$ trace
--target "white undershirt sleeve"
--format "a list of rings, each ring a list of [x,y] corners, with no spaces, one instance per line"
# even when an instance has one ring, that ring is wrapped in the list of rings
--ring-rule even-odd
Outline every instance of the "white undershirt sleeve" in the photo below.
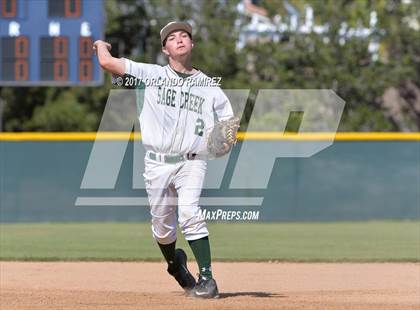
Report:
[[[213,107],[218,119],[220,121],[227,119],[228,119],[234,116],[231,104],[229,100],[222,90],[220,90],[219,94],[215,99],[215,101]]]
[[[125,74],[127,74],[135,77],[139,79],[143,79],[147,77],[152,77],[154,71],[155,72],[156,71],[156,67],[160,67],[157,65],[144,63],[136,62],[133,61],[125,58],[122,59],[124,59],[125,67]]]

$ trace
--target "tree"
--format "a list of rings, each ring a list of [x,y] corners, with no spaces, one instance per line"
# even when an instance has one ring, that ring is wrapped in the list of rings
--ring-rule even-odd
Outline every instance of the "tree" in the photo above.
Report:
[[[419,65],[419,31],[409,26],[418,20],[418,2],[406,3],[399,1],[343,1],[329,0],[325,1],[300,1],[296,8],[302,11],[305,5],[311,5],[314,10],[315,22],[319,25],[328,25],[328,32],[321,34],[306,34],[295,32],[287,32],[287,40],[247,45],[239,54],[240,70],[235,78],[240,85],[248,81],[257,88],[326,88],[335,90],[346,102],[346,108],[339,129],[352,131],[413,130],[420,129],[419,112],[420,98],[418,97],[408,104],[406,110],[400,109],[404,116],[396,119],[383,104],[386,91],[391,87],[401,88],[404,84],[412,98],[420,86],[418,69]],[[350,28],[369,27],[371,12],[377,12],[378,22],[372,34],[368,38],[350,36]],[[285,12],[280,1],[263,2],[271,15],[279,14],[284,16]],[[368,50],[370,41],[381,41],[381,57],[377,60],[373,59],[372,55]],[[342,27],[344,21],[348,26],[344,33]]]
[[[169,2],[165,0],[106,0],[105,5],[107,16],[105,39],[113,44],[112,53],[116,56],[149,63],[167,64],[161,50],[159,31],[168,22],[174,20],[187,20],[194,26],[193,39],[195,43],[192,63],[210,76],[222,76],[222,88],[252,89],[244,118],[249,119],[258,90],[266,88],[326,88],[335,90],[347,103],[339,129],[349,131],[420,130],[420,74],[418,70],[420,58],[419,29],[419,1],[380,0],[372,1],[323,0],[288,0],[300,13],[302,20],[306,5],[313,7],[315,23],[319,25],[328,25],[328,31],[324,34],[287,32],[280,42],[269,41],[249,43],[240,51],[234,50],[240,30],[235,23],[239,18],[235,2],[225,0],[217,1],[201,1],[182,0]],[[37,130],[97,130],[111,86],[109,74],[105,74],[105,84],[100,87],[68,87],[0,88],[0,95],[7,103],[4,110],[4,129],[8,131]],[[268,11],[269,17],[279,14],[287,21],[287,14],[283,0],[259,1]],[[372,32],[367,38],[349,36],[349,28],[369,27],[371,12],[377,12],[377,23]],[[50,118],[59,119],[58,113],[71,114],[70,121],[61,126],[48,124]],[[369,41],[380,42],[379,59],[375,60],[369,50]],[[272,114],[261,117],[264,124],[275,119]],[[349,26],[342,30],[343,21]],[[241,127],[246,129],[246,120]]]

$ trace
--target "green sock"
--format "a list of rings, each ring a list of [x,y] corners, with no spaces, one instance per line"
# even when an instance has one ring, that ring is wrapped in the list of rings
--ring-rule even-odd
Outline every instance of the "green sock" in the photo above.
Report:
[[[188,241],[189,244],[195,257],[198,264],[199,270],[201,275],[207,278],[212,278],[211,261],[211,257],[209,241],[208,236],[207,236],[200,239]]]
[[[176,270],[177,266],[175,264],[175,247],[176,241],[175,241],[172,243],[163,245],[163,244],[158,243],[158,244],[163,255],[168,264],[168,269],[175,270]]]

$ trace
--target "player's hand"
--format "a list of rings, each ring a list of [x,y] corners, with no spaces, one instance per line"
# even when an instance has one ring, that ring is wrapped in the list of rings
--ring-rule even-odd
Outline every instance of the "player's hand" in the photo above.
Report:
[[[223,149],[224,147],[223,152],[223,153],[227,152],[230,148],[230,147],[227,143],[223,143]]]
[[[218,152],[217,156],[222,156],[227,153],[230,149],[230,145],[226,143],[223,143],[223,149],[222,149]]]
[[[223,148],[224,149],[220,150],[219,155],[223,155],[227,153],[230,149],[230,145],[226,143],[223,143]]]
[[[94,41],[93,48],[94,52],[96,51],[97,56],[100,67],[106,71],[118,76],[123,76],[125,73],[125,63],[124,59],[120,58],[116,58],[111,55],[110,51],[112,47],[110,43],[100,40]]]
[[[98,40],[94,42],[93,46],[93,50],[96,51],[98,50],[99,46],[104,46],[106,47],[108,51],[110,51],[112,47],[110,43],[100,40]]]

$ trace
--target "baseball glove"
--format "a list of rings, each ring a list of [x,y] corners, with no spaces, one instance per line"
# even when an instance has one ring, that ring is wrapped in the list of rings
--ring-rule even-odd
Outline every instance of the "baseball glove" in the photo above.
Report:
[[[232,118],[218,122],[216,122],[214,126],[208,135],[207,144],[207,149],[209,153],[215,157],[220,157],[224,155],[229,152],[233,144],[235,144],[237,140],[237,132],[240,125],[240,119],[236,117],[232,117]]]

